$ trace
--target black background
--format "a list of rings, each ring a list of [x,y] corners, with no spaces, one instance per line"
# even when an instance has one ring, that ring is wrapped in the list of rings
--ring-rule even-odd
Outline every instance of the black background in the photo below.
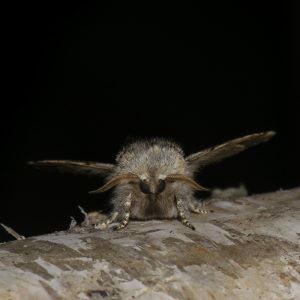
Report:
[[[236,186],[244,182],[251,194],[299,186],[299,111],[297,107],[297,73],[299,69],[298,18],[296,6],[291,1],[271,2],[266,1],[204,2],[197,6],[155,6],[120,4],[52,4],[44,1],[43,4],[19,4],[5,9],[2,39],[4,83],[2,91],[1,137],[2,141],[1,194],[1,212],[0,221],[25,235],[39,234],[67,228],[70,222],[70,216],[81,219],[77,204],[88,210],[100,209],[110,195],[91,196],[86,193],[102,185],[100,179],[37,171],[26,166],[26,161],[42,159],[69,159],[113,162],[118,149],[129,138],[160,136],[172,138],[180,143],[188,154],[242,135],[272,129],[279,133],[273,140],[207,169],[197,178],[201,184],[208,187]],[[9,236],[1,230],[0,240],[10,240]]]

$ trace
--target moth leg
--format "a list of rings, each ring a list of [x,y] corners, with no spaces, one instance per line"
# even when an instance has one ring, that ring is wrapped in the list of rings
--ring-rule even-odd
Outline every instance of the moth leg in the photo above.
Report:
[[[195,230],[195,228],[187,219],[185,215],[185,214],[182,201],[181,199],[175,196],[175,201],[178,212],[178,217],[182,224],[192,229],[193,230]]]
[[[132,201],[132,194],[130,193],[126,200],[124,204],[124,212],[125,212],[122,219],[119,224],[115,227],[114,226],[114,230],[119,230],[126,227],[128,224],[130,216],[130,212]]]
[[[193,210],[191,210],[191,212],[199,214],[207,214],[213,212],[209,210],[205,210],[196,208]]]
[[[116,230],[119,230],[126,227],[128,224],[129,219],[130,215],[129,211],[128,213],[125,213],[124,217],[120,223],[115,227],[112,229]]]
[[[206,205],[203,203],[199,203],[194,200],[195,201],[191,201],[191,203],[189,205],[189,210],[194,213],[201,214],[206,214],[212,212],[211,210],[206,210],[202,208]]]
[[[194,206],[190,208],[190,211],[194,213],[201,214],[206,214],[211,212],[210,210],[206,210],[199,208],[201,207],[196,207]]]
[[[106,221],[100,224],[95,225],[94,227],[97,229],[106,229],[109,224],[113,223],[119,214],[119,212],[114,212]]]

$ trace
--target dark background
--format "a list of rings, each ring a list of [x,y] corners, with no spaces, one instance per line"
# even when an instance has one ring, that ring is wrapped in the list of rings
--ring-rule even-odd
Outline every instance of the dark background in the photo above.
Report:
[[[118,149],[129,137],[169,137],[179,142],[188,154],[242,135],[273,129],[279,134],[270,142],[259,146],[205,170],[197,180],[206,187],[225,187],[245,183],[251,194],[299,186],[300,149],[299,136],[299,111],[297,107],[297,73],[299,69],[299,39],[297,7],[290,1],[273,2],[263,1],[229,1],[202,3],[198,6],[130,6],[126,4],[102,5],[93,3],[58,5],[44,1],[43,4],[20,4],[3,9],[4,21],[2,40],[4,79],[2,93],[1,126],[2,152],[1,183],[1,210],[0,221],[24,235],[39,234],[67,228],[70,222],[70,216],[81,219],[77,204],[88,210],[101,209],[110,195],[90,196],[87,192],[101,186],[101,179],[37,171],[26,166],[26,161],[44,159],[69,159],[113,162]],[[10,240],[9,236],[2,229],[0,240]]]

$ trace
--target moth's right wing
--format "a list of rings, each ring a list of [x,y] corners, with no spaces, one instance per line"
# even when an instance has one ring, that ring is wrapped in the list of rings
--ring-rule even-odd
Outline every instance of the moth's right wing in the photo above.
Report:
[[[105,176],[110,174],[114,171],[115,165],[111,164],[94,162],[82,161],[60,160],[43,160],[39,161],[31,161],[27,163],[38,168],[52,169],[65,172],[76,174]]]
[[[237,154],[245,150],[250,147],[254,146],[260,143],[269,141],[276,133],[273,131],[263,132],[257,133],[234,139],[222,144],[212,147],[190,155],[186,157],[186,161],[190,170],[193,172],[197,170],[212,164],[220,161],[226,158]]]

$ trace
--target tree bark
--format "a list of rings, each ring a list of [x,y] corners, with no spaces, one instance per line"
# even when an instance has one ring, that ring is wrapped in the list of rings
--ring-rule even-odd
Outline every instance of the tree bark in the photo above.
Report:
[[[26,300],[39,299],[51,300],[72,299],[225,299],[300,299],[300,188],[295,189],[245,197],[230,198],[230,193],[213,199],[208,207],[215,212],[209,214],[191,215],[189,219],[196,228],[195,232],[175,220],[131,221],[128,227],[118,232],[109,229],[101,231],[87,226],[77,226],[70,230],[0,244],[0,299]]]

